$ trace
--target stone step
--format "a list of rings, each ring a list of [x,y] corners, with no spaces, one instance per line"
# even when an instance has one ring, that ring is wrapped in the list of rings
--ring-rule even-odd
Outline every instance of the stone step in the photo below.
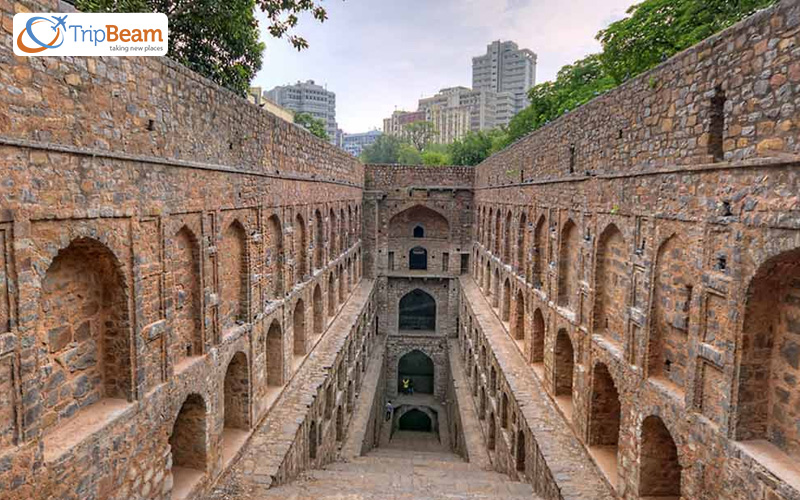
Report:
[[[493,472],[477,469],[469,464],[460,464],[437,462],[429,462],[415,463],[409,467],[407,463],[402,463],[394,461],[359,461],[355,462],[329,464],[323,471],[332,471],[344,473],[375,474],[389,474],[393,475],[410,473],[433,477],[444,477],[448,475],[462,475],[485,481],[496,480],[509,481],[506,477]]]
[[[488,500],[501,498],[505,500],[538,500],[529,484],[512,481],[505,475],[495,472],[483,470],[452,453],[379,448],[371,451],[368,455],[330,464],[319,470],[308,471],[298,480],[290,484],[269,490],[267,495],[259,497],[259,500],[417,500]]]
[[[471,473],[457,472],[435,476],[418,474],[416,471],[410,474],[395,471],[390,473],[365,472],[341,470],[316,470],[305,474],[302,479],[288,485],[270,490],[260,500],[403,500],[415,500],[423,498],[427,500],[486,500],[499,498],[513,500],[536,500],[530,485],[510,481],[500,474],[490,474],[480,477],[475,476]]]
[[[405,449],[377,448],[369,452],[365,457],[385,458],[409,461],[417,461],[426,460],[442,462],[456,462],[467,463],[459,456],[448,452],[414,451]]]

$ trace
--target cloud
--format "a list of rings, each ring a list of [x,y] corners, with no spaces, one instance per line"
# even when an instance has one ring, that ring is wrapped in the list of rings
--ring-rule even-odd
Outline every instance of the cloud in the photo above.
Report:
[[[310,49],[297,53],[286,41],[270,39],[265,31],[266,23],[262,22],[263,38],[267,44],[264,66],[253,83],[267,88],[299,80],[313,79],[337,93],[337,119],[344,131],[357,132],[381,126],[382,120],[396,108],[415,109],[417,100],[423,95],[428,96],[445,87],[471,84],[471,58],[484,52],[487,44],[496,39],[512,40],[538,54],[537,82],[552,79],[560,67],[601,48],[593,36],[611,21],[621,18],[633,0],[409,0],[328,0],[323,3],[329,12],[329,20],[321,24],[304,15],[296,31],[310,42]]]

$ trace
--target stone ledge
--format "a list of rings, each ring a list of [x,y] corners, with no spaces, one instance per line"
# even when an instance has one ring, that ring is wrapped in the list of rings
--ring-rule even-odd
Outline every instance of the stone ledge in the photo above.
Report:
[[[611,500],[615,497],[578,438],[574,434],[570,425],[565,421],[548,396],[532,369],[525,362],[517,346],[510,337],[472,278],[463,275],[459,280],[462,292],[500,368],[500,374],[507,382],[520,410],[520,417],[524,420],[549,471],[551,476],[564,500]]]

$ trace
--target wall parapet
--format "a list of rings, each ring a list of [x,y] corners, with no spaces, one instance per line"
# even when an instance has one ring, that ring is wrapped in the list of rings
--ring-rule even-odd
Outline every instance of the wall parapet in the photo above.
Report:
[[[774,7],[761,11],[730,28],[678,54],[659,66],[600,96],[528,135],[506,149],[492,156],[477,167],[476,186],[487,187],[574,176],[630,172],[637,169],[655,169],[787,155],[800,156],[800,143],[797,139],[800,116],[800,66],[794,41],[800,29],[800,6],[795,1],[785,0]]]

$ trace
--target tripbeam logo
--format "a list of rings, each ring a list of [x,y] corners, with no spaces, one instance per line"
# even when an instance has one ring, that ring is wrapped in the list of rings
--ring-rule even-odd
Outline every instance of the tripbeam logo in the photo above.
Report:
[[[27,13],[14,15],[13,26],[14,54],[21,56],[159,56],[166,55],[168,48],[168,23],[166,15],[154,13],[110,14],[95,14],[73,13],[68,14],[48,13]]]

